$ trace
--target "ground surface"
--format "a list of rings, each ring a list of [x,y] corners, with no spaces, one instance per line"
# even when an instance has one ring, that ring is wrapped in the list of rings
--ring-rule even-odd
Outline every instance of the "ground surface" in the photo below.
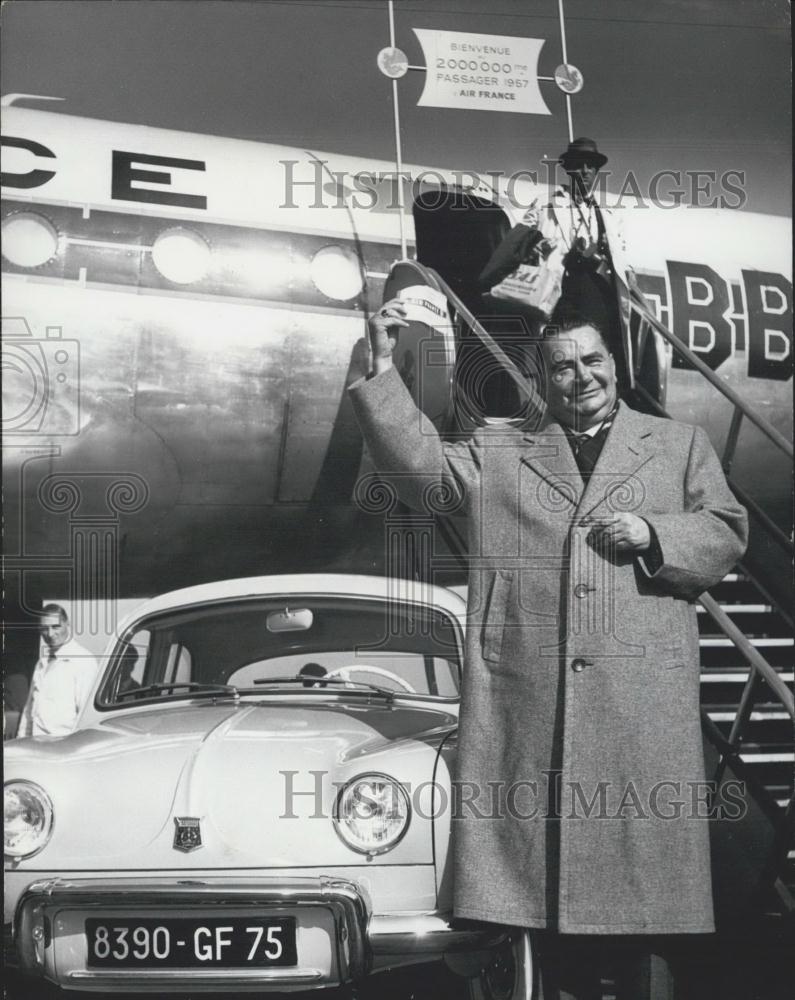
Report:
[[[793,950],[789,940],[789,932],[782,928],[762,939],[736,939],[703,955],[703,960],[694,963],[691,988],[678,988],[672,1000],[792,1000]],[[427,1000],[468,1000],[468,989],[465,981],[453,975],[440,963],[423,967],[420,971],[408,969],[380,975],[369,980],[357,994],[347,987],[299,994],[208,993],[179,994],[179,1000],[250,1000],[254,997],[274,1000],[347,1000]],[[7,1000],[98,1000],[101,994],[65,992],[19,980],[7,975],[4,991]],[[172,1000],[177,994],[124,994],[124,1000]],[[603,1000],[611,1000],[613,993],[606,983]]]

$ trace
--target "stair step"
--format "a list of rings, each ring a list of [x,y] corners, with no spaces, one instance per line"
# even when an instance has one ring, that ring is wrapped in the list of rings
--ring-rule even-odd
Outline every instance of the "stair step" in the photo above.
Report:
[[[778,798],[791,795],[792,787],[793,755],[783,753],[779,754],[740,755],[749,777],[753,777],[769,791],[773,792],[775,788],[779,789]],[[780,790],[784,790],[783,795]]]
[[[740,603],[734,604],[722,603],[720,606],[723,611],[728,614],[769,614],[773,612],[772,606],[765,604],[744,604]],[[696,611],[700,614],[708,614],[707,609],[701,605],[697,605]]]
[[[700,644],[700,657],[702,669],[713,669],[717,667],[728,668],[744,667],[747,671],[748,667],[748,661],[741,652],[730,643],[720,645]],[[752,643],[764,657],[777,670],[791,670],[793,662],[793,645],[765,644]]]
[[[728,615],[731,621],[753,645],[759,639],[782,639],[791,637],[792,631],[785,621],[772,615]],[[712,618],[706,618],[702,616],[698,620],[699,640],[725,638],[724,634]]]
[[[749,676],[748,667],[728,669],[714,669],[703,671],[700,676],[701,690],[701,708],[709,713],[720,712],[728,714],[733,720]],[[756,696],[753,707],[754,712],[763,713],[759,718],[759,725],[765,724],[762,719],[773,720],[783,718],[770,713],[784,713],[783,722],[775,722],[776,725],[791,725],[791,720],[789,715],[764,681],[760,679],[755,690]],[[791,671],[781,671],[777,673],[784,683],[792,683],[793,675]]]
[[[765,763],[795,763],[795,755],[792,751],[786,750],[782,750],[771,752],[767,746],[762,752],[751,752],[750,746],[744,745],[743,750],[740,754],[740,758],[746,763],[752,764]]]
[[[795,764],[795,757],[785,744],[770,745],[765,743],[761,744],[749,741],[740,744],[740,758],[746,763],[755,765],[764,764],[777,764],[784,763]]]
[[[792,720],[786,712],[766,715],[754,711],[741,732],[743,748],[754,747],[767,747],[780,746],[787,749],[791,744],[792,734]],[[721,706],[718,710],[706,711],[709,717],[724,737],[728,740],[737,712],[730,710],[720,710],[726,706]]]
[[[762,785],[782,812],[789,809],[793,794],[793,776],[795,772],[792,718],[761,677],[754,690],[755,698],[750,714],[742,729],[738,750],[745,777]],[[792,685],[795,642],[790,625],[753,583],[740,572],[729,573],[710,593],[734,624],[775,670],[785,684]],[[748,661],[721,629],[704,607],[697,605],[699,631],[701,707],[723,736],[728,739],[736,719],[738,707],[751,672]]]
[[[792,638],[792,628],[784,618],[770,609],[769,605],[758,603],[721,601],[720,608],[748,639],[759,638]],[[712,637],[723,638],[724,632],[702,604],[696,606],[699,631],[702,638]]]
[[[749,668],[738,667],[729,669],[718,670],[718,669],[702,670],[700,675],[701,683],[716,683],[721,682],[728,683],[743,684],[747,681],[749,674]],[[785,683],[793,683],[793,671],[777,670],[778,675]]]
[[[783,637],[763,637],[759,638],[749,637],[750,642],[756,647],[760,648],[783,647],[791,647],[795,646],[795,639],[791,636]],[[700,636],[699,642],[700,646],[704,647],[713,648],[721,647],[723,648],[734,647],[734,644],[730,638],[726,636],[709,636]]]
[[[735,574],[730,574],[709,591],[711,595],[720,602],[727,598],[732,601],[746,599],[754,603],[760,601],[761,595],[755,584],[746,577]]]
[[[713,704],[703,701],[701,706],[707,713],[725,711],[731,711],[733,717],[737,709],[737,705],[731,706],[727,706],[721,703],[717,702]],[[780,702],[772,702],[768,703],[756,701],[754,711],[765,712],[767,718],[770,716],[766,713],[776,712],[782,709]],[[709,695],[715,694],[713,689],[709,689]],[[790,719],[789,714],[785,712],[785,718]]]
[[[790,715],[785,711],[778,711],[773,708],[767,711],[757,708],[751,712],[747,720],[749,724],[756,722],[790,721]],[[708,710],[709,717],[716,723],[733,723],[736,717],[736,711],[724,711],[720,710],[712,711]]]

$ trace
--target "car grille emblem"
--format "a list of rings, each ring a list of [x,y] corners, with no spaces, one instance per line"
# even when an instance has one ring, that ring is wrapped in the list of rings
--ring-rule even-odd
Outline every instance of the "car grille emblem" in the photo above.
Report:
[[[185,852],[190,852],[202,847],[202,841],[200,823],[200,819],[196,817],[174,817],[175,827],[176,825],[173,844],[174,849]]]

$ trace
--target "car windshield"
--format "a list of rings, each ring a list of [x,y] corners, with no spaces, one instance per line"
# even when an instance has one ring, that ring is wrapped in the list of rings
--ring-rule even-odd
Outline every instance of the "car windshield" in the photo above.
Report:
[[[127,633],[114,651],[98,697],[98,707],[134,706],[144,700],[235,697],[241,693],[265,695],[288,692],[313,696],[330,695],[417,696],[427,698],[458,698],[460,682],[460,631],[457,624],[445,613],[413,604],[368,599],[301,595],[211,603],[146,618]]]

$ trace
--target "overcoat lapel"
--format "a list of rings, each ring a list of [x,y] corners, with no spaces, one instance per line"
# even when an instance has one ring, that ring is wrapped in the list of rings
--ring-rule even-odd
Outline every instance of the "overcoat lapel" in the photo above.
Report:
[[[588,483],[579,499],[578,516],[584,517],[593,513],[606,513],[619,499],[621,510],[632,510],[638,507],[644,493],[643,481],[644,469],[654,458],[654,444],[652,432],[625,403],[621,403]],[[614,504],[607,503],[614,495]]]
[[[633,509],[643,492],[642,479],[644,467],[654,458],[653,434],[631,409],[622,402],[588,484],[584,484],[565,433],[557,422],[548,422],[541,429],[524,434],[524,445],[521,460],[538,474],[559,494],[570,502],[572,516],[584,517],[589,514],[602,512],[611,496],[619,494],[622,509]]]
[[[572,452],[571,447],[561,426],[555,422],[548,422],[541,429],[524,434],[524,448],[520,459],[540,476],[560,495],[568,500],[573,514],[580,503],[584,484]]]

